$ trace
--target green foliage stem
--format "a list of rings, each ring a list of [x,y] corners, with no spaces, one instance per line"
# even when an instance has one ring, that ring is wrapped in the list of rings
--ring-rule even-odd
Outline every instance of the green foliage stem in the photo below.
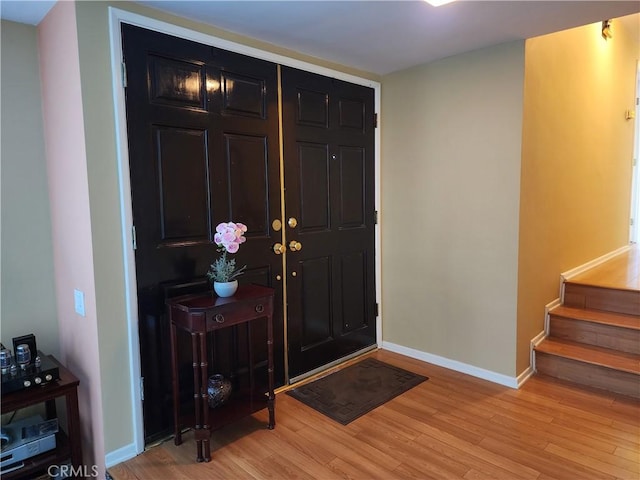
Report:
[[[236,279],[239,275],[243,274],[246,267],[246,265],[240,268],[236,269],[236,263],[235,259],[228,260],[226,250],[224,250],[221,257],[215,260],[210,266],[207,275],[210,281],[221,282],[230,282]]]

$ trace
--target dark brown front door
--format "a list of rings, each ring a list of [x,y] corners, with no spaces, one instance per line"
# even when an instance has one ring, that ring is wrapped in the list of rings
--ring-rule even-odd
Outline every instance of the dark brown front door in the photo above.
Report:
[[[290,68],[282,67],[285,192],[286,217],[295,219],[295,227],[287,226],[287,318],[289,374],[292,378],[370,346],[376,342],[375,309],[375,254],[374,243],[375,213],[374,179],[374,89]]]
[[[282,217],[279,145],[278,68],[275,64],[132,26],[123,26],[123,40],[127,77],[126,100],[133,215],[137,245],[135,252],[142,375],[144,379],[143,416],[147,443],[172,430],[172,406],[168,324],[164,303],[167,297],[210,289],[205,276],[209,265],[218,255],[213,239],[216,224],[231,220],[248,225],[247,240],[233,258],[249,268],[239,281],[275,287],[274,350],[276,385],[286,383],[285,361],[288,357],[288,374],[290,379],[375,344],[374,160],[373,89],[282,67],[282,109],[286,219]],[[231,331],[213,338],[216,366],[240,354],[233,346],[245,343],[243,331]],[[183,338],[181,368],[191,370],[189,338]],[[273,246],[282,242],[285,234],[287,272],[283,272],[283,256],[274,253]],[[258,336],[253,342],[258,358],[266,354],[265,341]],[[283,303],[287,292],[287,331],[285,336]],[[186,406],[193,402],[188,385],[184,385]],[[281,220],[283,230],[274,229],[273,220]],[[288,226],[290,216],[298,221],[295,227]]]
[[[273,254],[271,247],[281,236],[274,237],[270,222],[281,215],[277,99],[277,68],[274,64],[131,26],[123,26],[123,39],[127,76],[126,98],[133,213],[137,247],[135,251],[142,375],[144,379],[144,399],[143,406],[145,437],[148,441],[172,428],[168,322],[164,306],[167,297],[209,289],[205,275],[209,265],[218,255],[213,239],[216,224],[228,221],[242,222],[248,226],[247,240],[235,256],[238,265],[249,265],[240,281],[275,287],[277,300],[282,298],[281,282],[275,282],[276,275],[282,273],[282,258]],[[284,381],[282,303],[276,305],[275,336],[276,380],[281,385]],[[190,353],[184,356],[183,367],[190,370]],[[235,337],[219,340],[223,347],[233,342]]]

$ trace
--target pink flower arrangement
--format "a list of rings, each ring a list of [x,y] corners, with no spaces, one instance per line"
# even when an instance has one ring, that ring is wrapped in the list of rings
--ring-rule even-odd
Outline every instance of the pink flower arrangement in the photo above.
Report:
[[[230,253],[235,253],[239,250],[239,246],[246,241],[244,234],[247,230],[246,224],[230,222],[224,223],[224,222],[217,225],[214,237],[214,241],[218,246],[220,252],[223,249]]]
[[[234,254],[239,250],[239,246],[246,241],[244,235],[247,230],[247,226],[241,223],[228,222],[224,222],[217,225],[214,237],[214,241],[218,247],[218,251],[222,252],[222,256],[212,263],[207,273],[207,277],[212,281],[217,282],[229,282],[234,281],[236,277],[244,273],[246,266],[236,269],[235,259],[227,260],[227,253]]]

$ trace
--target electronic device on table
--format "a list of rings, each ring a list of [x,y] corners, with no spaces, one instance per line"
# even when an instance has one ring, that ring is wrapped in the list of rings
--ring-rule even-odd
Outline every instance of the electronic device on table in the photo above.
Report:
[[[14,354],[0,343],[0,356],[1,382],[2,393],[4,394],[23,389],[37,387],[59,379],[59,369],[55,363],[41,352],[37,350],[35,336],[31,334],[13,338]]]
[[[35,415],[25,419],[7,424],[2,426],[0,437],[1,441],[0,462],[0,475],[22,468],[25,460],[53,449],[56,447],[56,434],[58,430],[58,419],[45,420],[39,415]]]
[[[1,395],[5,396],[17,391],[32,391],[59,379],[59,368],[52,358],[37,350],[35,335],[30,334],[12,338],[13,348],[13,353],[0,342]],[[58,430],[58,419],[45,420],[39,415],[34,415],[27,418],[13,422],[11,420],[0,428],[0,475],[23,468],[27,459],[56,448],[56,434]]]

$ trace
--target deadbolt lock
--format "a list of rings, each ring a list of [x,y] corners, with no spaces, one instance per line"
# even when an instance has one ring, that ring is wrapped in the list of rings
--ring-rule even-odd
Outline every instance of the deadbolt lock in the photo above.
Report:
[[[302,249],[302,244],[299,242],[295,241],[291,241],[289,244],[289,247],[292,252],[299,251]]]
[[[280,255],[280,254],[284,254],[286,251],[286,247],[280,243],[275,243],[272,248],[275,254]]]
[[[282,223],[279,219],[275,219],[272,223],[272,227],[275,232],[280,231],[282,227]]]

